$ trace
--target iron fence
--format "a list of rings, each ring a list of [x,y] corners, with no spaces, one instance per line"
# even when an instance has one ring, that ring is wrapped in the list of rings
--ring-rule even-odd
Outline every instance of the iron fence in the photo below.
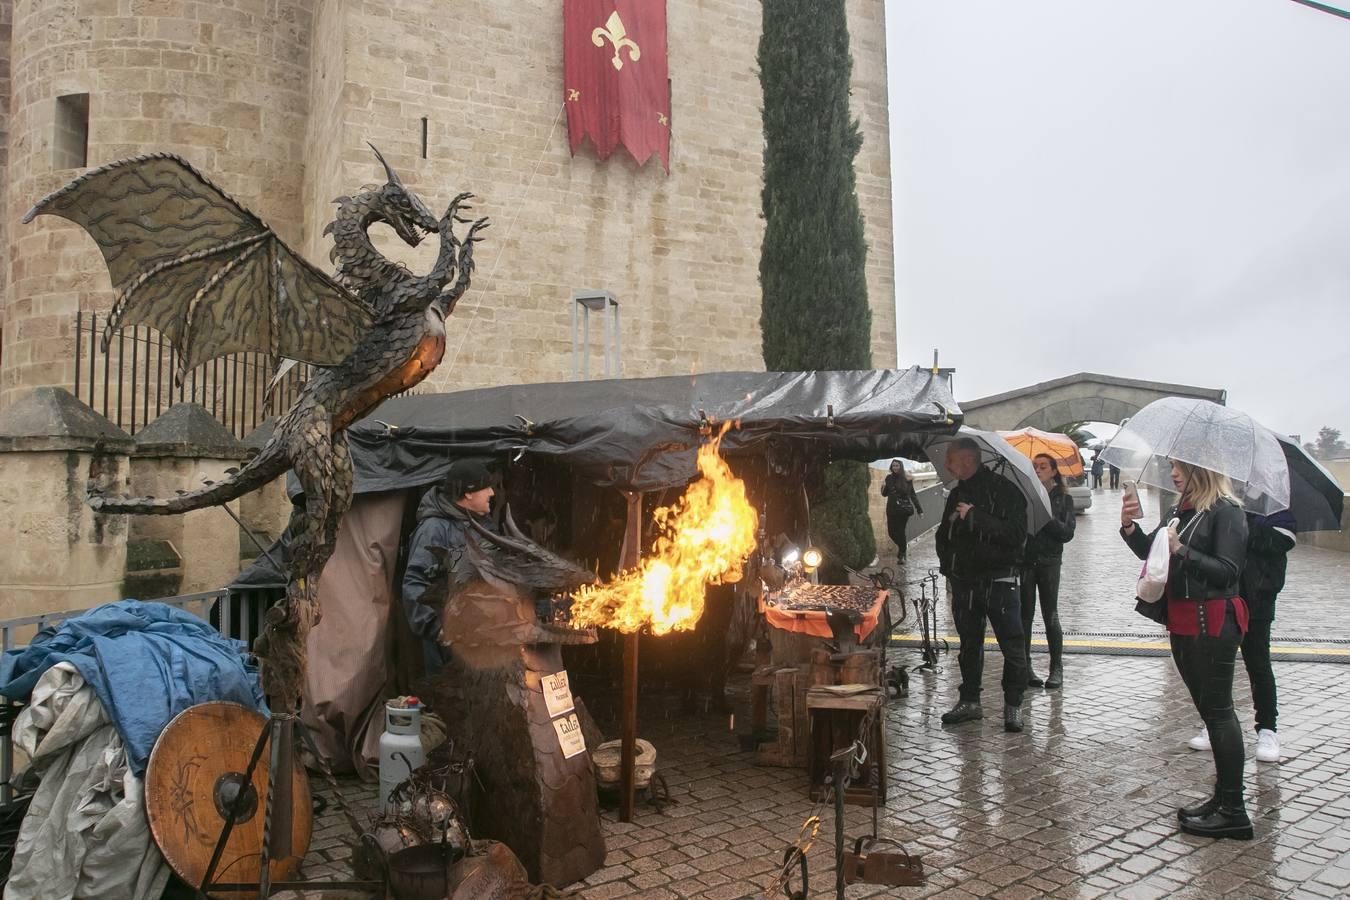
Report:
[[[182,608],[210,622],[223,636],[244,641],[251,646],[253,638],[259,633],[263,614],[267,608],[284,596],[284,589],[222,590],[162,598],[155,601]],[[10,782],[14,775],[13,724],[23,704],[0,696],[0,812],[17,800]],[[88,610],[68,610],[0,621],[0,650],[22,649],[16,645],[18,632],[31,629],[35,631],[54,626]]]
[[[181,384],[173,383],[179,355],[161,333],[147,326],[126,325],[113,334],[106,352],[101,347],[101,337],[108,315],[90,311],[75,313],[75,396],[132,435],[176,402],[193,402],[202,405],[235,436],[242,439],[272,412],[286,410],[310,375],[311,367],[305,364],[294,366],[277,384],[267,405],[267,386],[281,359],[269,354],[247,352],[218,357],[187,372]]]

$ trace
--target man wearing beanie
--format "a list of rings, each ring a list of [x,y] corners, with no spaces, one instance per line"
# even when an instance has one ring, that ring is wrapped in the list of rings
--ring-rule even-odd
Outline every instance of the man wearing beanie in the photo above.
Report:
[[[459,459],[454,461],[442,482],[426,492],[419,504],[402,585],[402,604],[411,629],[423,642],[424,661],[427,675],[437,671],[449,657],[441,638],[441,617],[439,607],[422,599],[444,568],[449,568],[450,590],[472,577],[473,571],[464,554],[471,518],[487,530],[499,533],[489,516],[494,491],[492,474],[480,460]]]

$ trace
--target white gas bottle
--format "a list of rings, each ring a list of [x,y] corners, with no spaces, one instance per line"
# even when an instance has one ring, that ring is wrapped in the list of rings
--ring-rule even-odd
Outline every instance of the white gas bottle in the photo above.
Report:
[[[421,708],[415,699],[409,699],[406,706],[399,704],[403,697],[385,704],[385,729],[379,740],[380,813],[399,812],[391,808],[390,795],[397,786],[407,780],[411,773],[423,764],[424,756],[420,734],[420,722]]]

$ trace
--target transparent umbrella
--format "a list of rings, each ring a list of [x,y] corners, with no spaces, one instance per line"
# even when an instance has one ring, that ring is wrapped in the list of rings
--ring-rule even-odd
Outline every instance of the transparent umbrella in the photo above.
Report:
[[[1148,404],[1124,424],[1100,455],[1107,463],[1116,465],[1132,479],[1172,492],[1170,464],[1174,459],[1228,476],[1246,509],[1265,516],[1290,506],[1289,470],[1285,455],[1273,433],[1242,411],[1203,400],[1168,397]]]

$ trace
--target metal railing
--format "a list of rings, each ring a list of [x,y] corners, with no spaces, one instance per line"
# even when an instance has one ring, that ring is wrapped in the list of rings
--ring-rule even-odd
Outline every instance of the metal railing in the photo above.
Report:
[[[264,611],[285,593],[280,589],[261,589],[236,591],[221,590],[156,599],[154,601],[184,609],[206,620],[224,636],[244,641],[251,646],[253,638],[259,633]],[[0,808],[16,800],[10,781],[14,774],[13,724],[23,704],[0,696]],[[31,628],[38,631],[89,611],[80,609],[0,620],[0,650],[7,651],[21,648],[16,645],[16,633]]]
[[[133,435],[176,402],[194,402],[203,406],[235,436],[242,439],[271,413],[287,409],[311,373],[310,365],[295,365],[276,385],[270,406],[265,405],[267,385],[281,360],[266,353],[246,352],[219,357],[190,370],[180,385],[173,384],[179,355],[161,333],[147,326],[131,325],[122,327],[113,336],[105,353],[100,340],[108,316],[90,310],[75,313],[75,363],[74,396]]]

